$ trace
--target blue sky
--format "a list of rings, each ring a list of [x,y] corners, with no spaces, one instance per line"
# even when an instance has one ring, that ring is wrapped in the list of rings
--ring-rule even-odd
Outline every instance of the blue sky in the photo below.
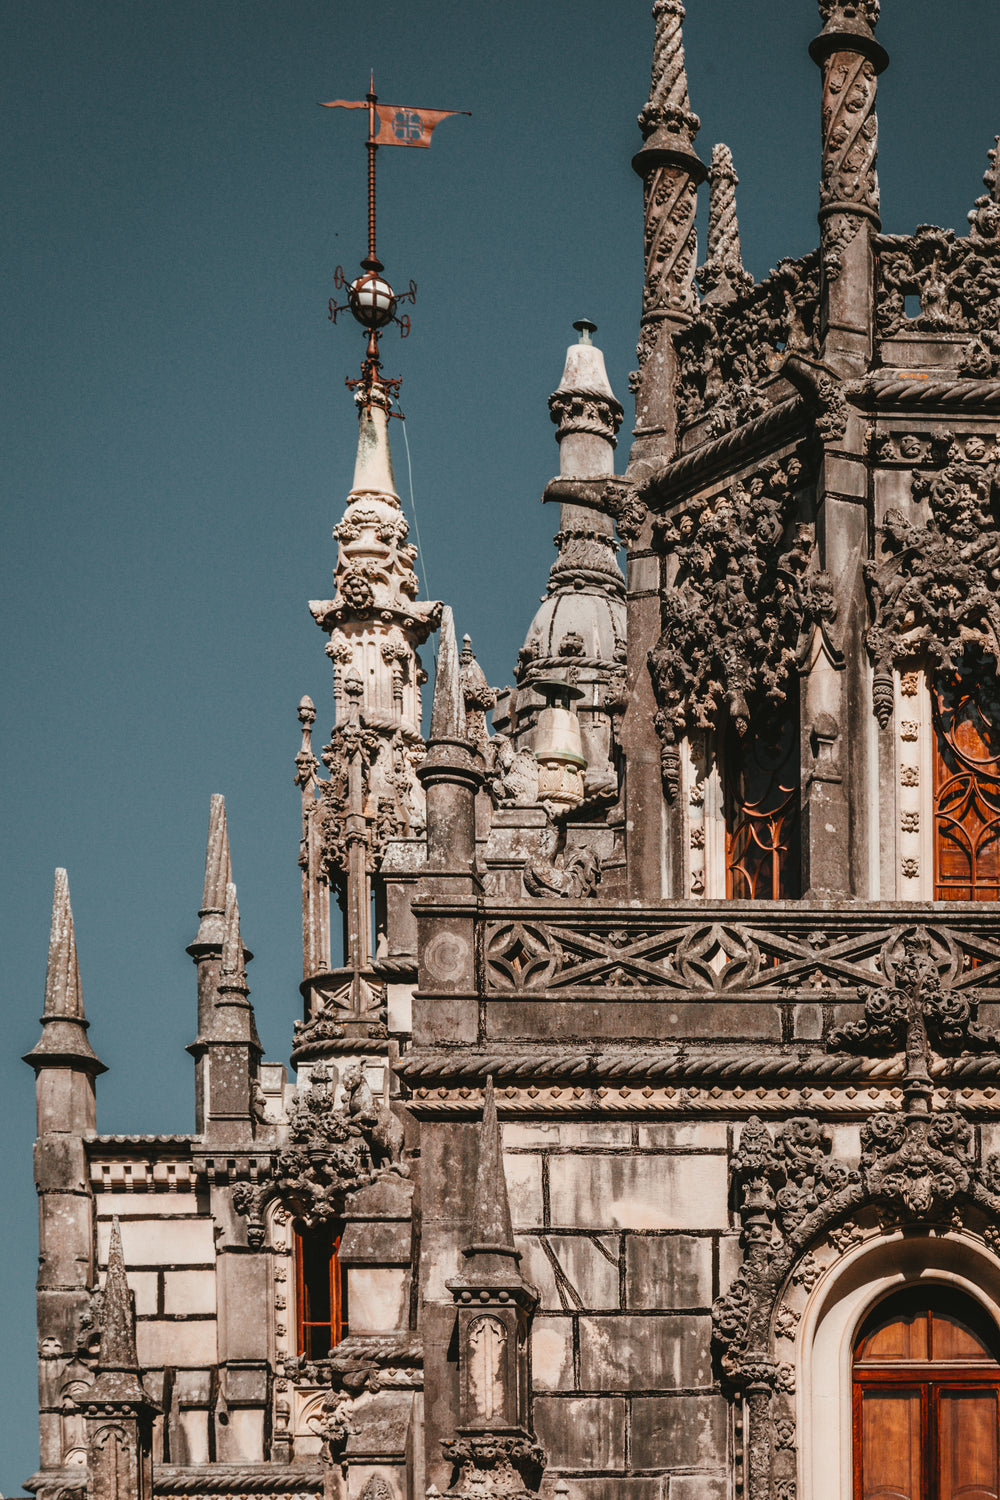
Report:
[[[351,322],[325,319],[337,263],[352,271],[365,251],[363,116],[317,109],[316,100],[364,95],[370,67],[385,102],[473,111],[440,126],[430,151],[379,151],[379,249],[390,280],[419,285],[409,340],[384,339],[385,371],[400,375],[424,568],[432,595],[451,602],[492,683],[505,684],[546,578],[557,517],[537,503],[559,460],[547,409],[577,317],[596,320],[612,384],[627,407],[641,288],[641,199],[628,161],[640,142],[634,116],[646,98],[653,26],[644,0],[510,0],[504,5],[387,0],[370,12],[332,0],[33,1],[4,7],[2,134],[4,348],[4,840],[0,894],[4,1020],[0,1080],[5,1148],[0,1167],[8,1227],[1,1279],[0,1492],[10,1495],[36,1466],[31,1072],[17,1059],[37,1041],[54,866],[68,867],[92,1043],[111,1071],[99,1081],[99,1127],[107,1132],[191,1129],[195,975],[184,949],[195,933],[210,793],[225,792],[259,1028],[269,1056],[286,1058],[300,999],[296,701],[308,691],[326,729],[333,714],[329,666],[304,601],[327,594],[336,553],[330,535],[351,481],[356,425],[344,378],[357,373],[362,341]],[[685,40],[702,157],[724,139],[736,156],[745,261],[756,275],[815,244],[819,76],[805,49],[818,28],[811,0],[690,0]],[[880,36],[893,60],[880,85],[882,222],[897,233],[926,221],[963,227],[1000,120],[995,91],[1000,9],[973,0],[884,0]],[[398,482],[412,520],[400,424],[392,424]]]

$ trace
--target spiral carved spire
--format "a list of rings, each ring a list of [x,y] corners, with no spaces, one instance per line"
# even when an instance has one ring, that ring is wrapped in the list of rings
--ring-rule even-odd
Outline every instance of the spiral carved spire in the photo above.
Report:
[[[735,192],[738,180],[729,146],[717,144],[713,149],[709,171],[710,199],[707,259],[697,273],[697,280],[708,303],[727,303],[740,291],[753,285],[752,277],[743,268]]]
[[[652,13],[656,22],[656,31],[649,100],[639,114],[638,121],[645,140],[659,128],[685,134],[691,141],[701,125],[690,106],[683,44],[682,27],[685,11],[681,0],[655,0]]]

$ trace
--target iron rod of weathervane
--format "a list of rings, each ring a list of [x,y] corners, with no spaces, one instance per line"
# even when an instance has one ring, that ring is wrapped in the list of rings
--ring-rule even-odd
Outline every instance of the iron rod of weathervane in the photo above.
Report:
[[[367,98],[369,109],[369,135],[366,145],[368,156],[368,260],[376,260],[376,239],[375,196],[376,170],[375,166],[377,146],[375,139],[376,131],[376,110],[377,96],[373,90],[373,74]]]

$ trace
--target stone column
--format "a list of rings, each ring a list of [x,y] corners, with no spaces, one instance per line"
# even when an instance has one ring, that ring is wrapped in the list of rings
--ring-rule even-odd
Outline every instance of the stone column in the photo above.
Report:
[[[693,146],[700,123],[690,108],[682,35],[684,8],[680,0],[655,0],[653,10],[656,26],[650,96],[638,119],[645,140],[632,165],[643,181],[645,274],[637,372],[633,378],[637,425],[626,478],[634,485],[675,453],[676,440],[675,384],[678,365],[672,336],[689,323],[696,310],[695,280],[697,187],[707,173]],[[662,798],[659,741],[652,727],[657,708],[645,660],[660,634],[661,561],[653,546],[649,518],[635,530],[629,545],[627,584],[628,704],[621,731],[626,766],[627,879],[633,899],[655,901],[680,888],[680,817]]]
[[[880,11],[878,0],[819,0],[824,29],[809,48],[823,75],[822,158],[819,219],[821,231],[821,356],[825,371],[815,384],[819,407],[817,426],[823,447],[817,480],[816,538],[820,565],[830,577],[838,611],[836,626],[843,661],[832,661],[829,652],[817,651],[804,677],[802,696],[804,893],[815,896],[871,896],[867,847],[873,822],[868,802],[870,711],[864,638],[867,608],[862,570],[868,551],[869,481],[862,414],[848,405],[838,383],[865,375],[873,355],[873,237],[880,227],[878,214],[876,80],[889,58],[872,33]]]

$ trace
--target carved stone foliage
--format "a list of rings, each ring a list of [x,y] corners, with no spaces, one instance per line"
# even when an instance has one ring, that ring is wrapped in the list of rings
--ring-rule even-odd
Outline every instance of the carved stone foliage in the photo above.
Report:
[[[846,1253],[865,1238],[856,1217],[863,1213],[873,1232],[878,1214],[891,1225],[950,1222],[958,1197],[974,1202],[981,1218],[994,1222],[1000,1212],[995,1157],[980,1168],[976,1166],[972,1126],[954,1111],[924,1114],[900,1112],[873,1115],[862,1128],[860,1160],[855,1168],[831,1157],[829,1132],[814,1120],[795,1117],[773,1132],[756,1117],[749,1119],[732,1163],[732,1179],[743,1229],[744,1261],[728,1291],[713,1305],[713,1335],[727,1379],[737,1388],[762,1379],[773,1389],[778,1387],[774,1340],[795,1334],[795,1326],[785,1329],[779,1309],[782,1290],[789,1282],[811,1287],[822,1271],[808,1247],[825,1235],[839,1253]]]
[[[284,1358],[283,1378],[315,1386],[327,1386],[349,1397],[356,1397],[365,1392],[376,1393],[384,1389],[418,1389],[422,1383],[423,1353],[421,1340],[410,1333],[378,1336],[347,1337],[324,1358],[313,1360],[304,1355]]]
[[[679,772],[678,742],[690,729],[721,729],[726,711],[742,737],[748,730],[753,708],[784,702],[788,678],[809,640],[813,623],[830,625],[837,615],[830,578],[812,565],[813,537],[809,524],[793,525],[797,495],[805,479],[801,457],[767,463],[754,477],[713,498],[699,510],[658,528],[661,543],[679,565],[674,583],[661,596],[662,633],[648,660],[659,709],[655,721],[663,743],[662,768],[667,794],[675,794]]]
[[[895,664],[920,652],[926,656],[931,675],[954,668],[967,645],[974,644],[991,656],[1000,660],[1000,611],[996,592],[1000,579],[1000,532],[996,519],[998,465],[994,450],[975,437],[961,445],[947,435],[939,443],[946,451],[946,463],[935,473],[918,472],[913,479],[914,500],[926,499],[929,513],[924,525],[915,524],[896,509],[888,511],[879,532],[877,557],[864,566],[874,619],[866,640],[874,662],[875,710],[884,728],[892,712],[887,690]]]
[[[913,236],[880,240],[876,294],[876,323],[882,335],[889,336],[908,330],[927,332],[966,331],[989,333],[1000,325],[1000,243],[994,229],[995,212],[981,198],[973,231],[967,238],[958,238],[953,230],[921,225]],[[996,372],[996,355],[983,346],[970,345],[960,368],[979,377]],[[907,316],[906,297],[919,298],[919,311]]]
[[[975,1019],[980,995],[974,989],[958,993],[946,987],[928,930],[919,928],[903,937],[904,956],[894,967],[890,986],[860,986],[857,993],[865,1008],[863,1018],[832,1032],[829,1039],[830,1048],[872,1056],[891,1054],[905,1049],[911,1040],[910,1031],[917,1014],[929,1045],[940,1053],[967,1053],[1000,1049],[1000,1035],[979,1025]]]
[[[602,507],[613,519],[620,539],[627,544],[638,537],[648,513],[646,504],[638,495],[633,485],[623,478],[614,477],[608,480],[602,494]]]
[[[266,1203],[274,1199],[308,1225],[326,1222],[341,1215],[346,1194],[369,1184],[389,1171],[407,1177],[410,1169],[402,1160],[403,1132],[401,1124],[386,1106],[374,1100],[360,1065],[346,1069],[343,1080],[346,1096],[343,1106],[335,1108],[333,1081],[324,1067],[316,1068],[290,1114],[288,1146],[273,1159],[270,1180],[258,1184],[240,1183],[232,1191],[235,1211],[248,1219],[248,1239],[254,1247],[263,1244],[265,1232],[263,1214]]]
[[[414,772],[415,764],[423,758],[423,744],[399,729],[387,736],[361,722],[348,721],[335,727],[320,756],[330,772],[328,779],[315,781],[318,800],[315,814],[325,868],[331,879],[348,870],[351,838],[361,839],[366,849],[366,864],[370,874],[377,870],[389,839],[409,835],[422,829],[424,816]],[[364,809],[365,829],[349,832],[352,764],[356,766],[360,785],[357,802]]]
[[[680,366],[676,399],[680,425],[684,427],[708,414],[708,437],[715,437],[766,411],[771,404],[762,389],[786,351],[818,355],[819,267],[818,252],[797,261],[784,260],[756,287],[741,286],[732,300],[720,306],[705,302],[693,322],[674,337]]]
[[[498,1435],[488,1431],[480,1435],[469,1433],[442,1442],[443,1456],[455,1465],[456,1477],[448,1495],[503,1496],[511,1500],[536,1492],[545,1464],[545,1451],[528,1435]]]

